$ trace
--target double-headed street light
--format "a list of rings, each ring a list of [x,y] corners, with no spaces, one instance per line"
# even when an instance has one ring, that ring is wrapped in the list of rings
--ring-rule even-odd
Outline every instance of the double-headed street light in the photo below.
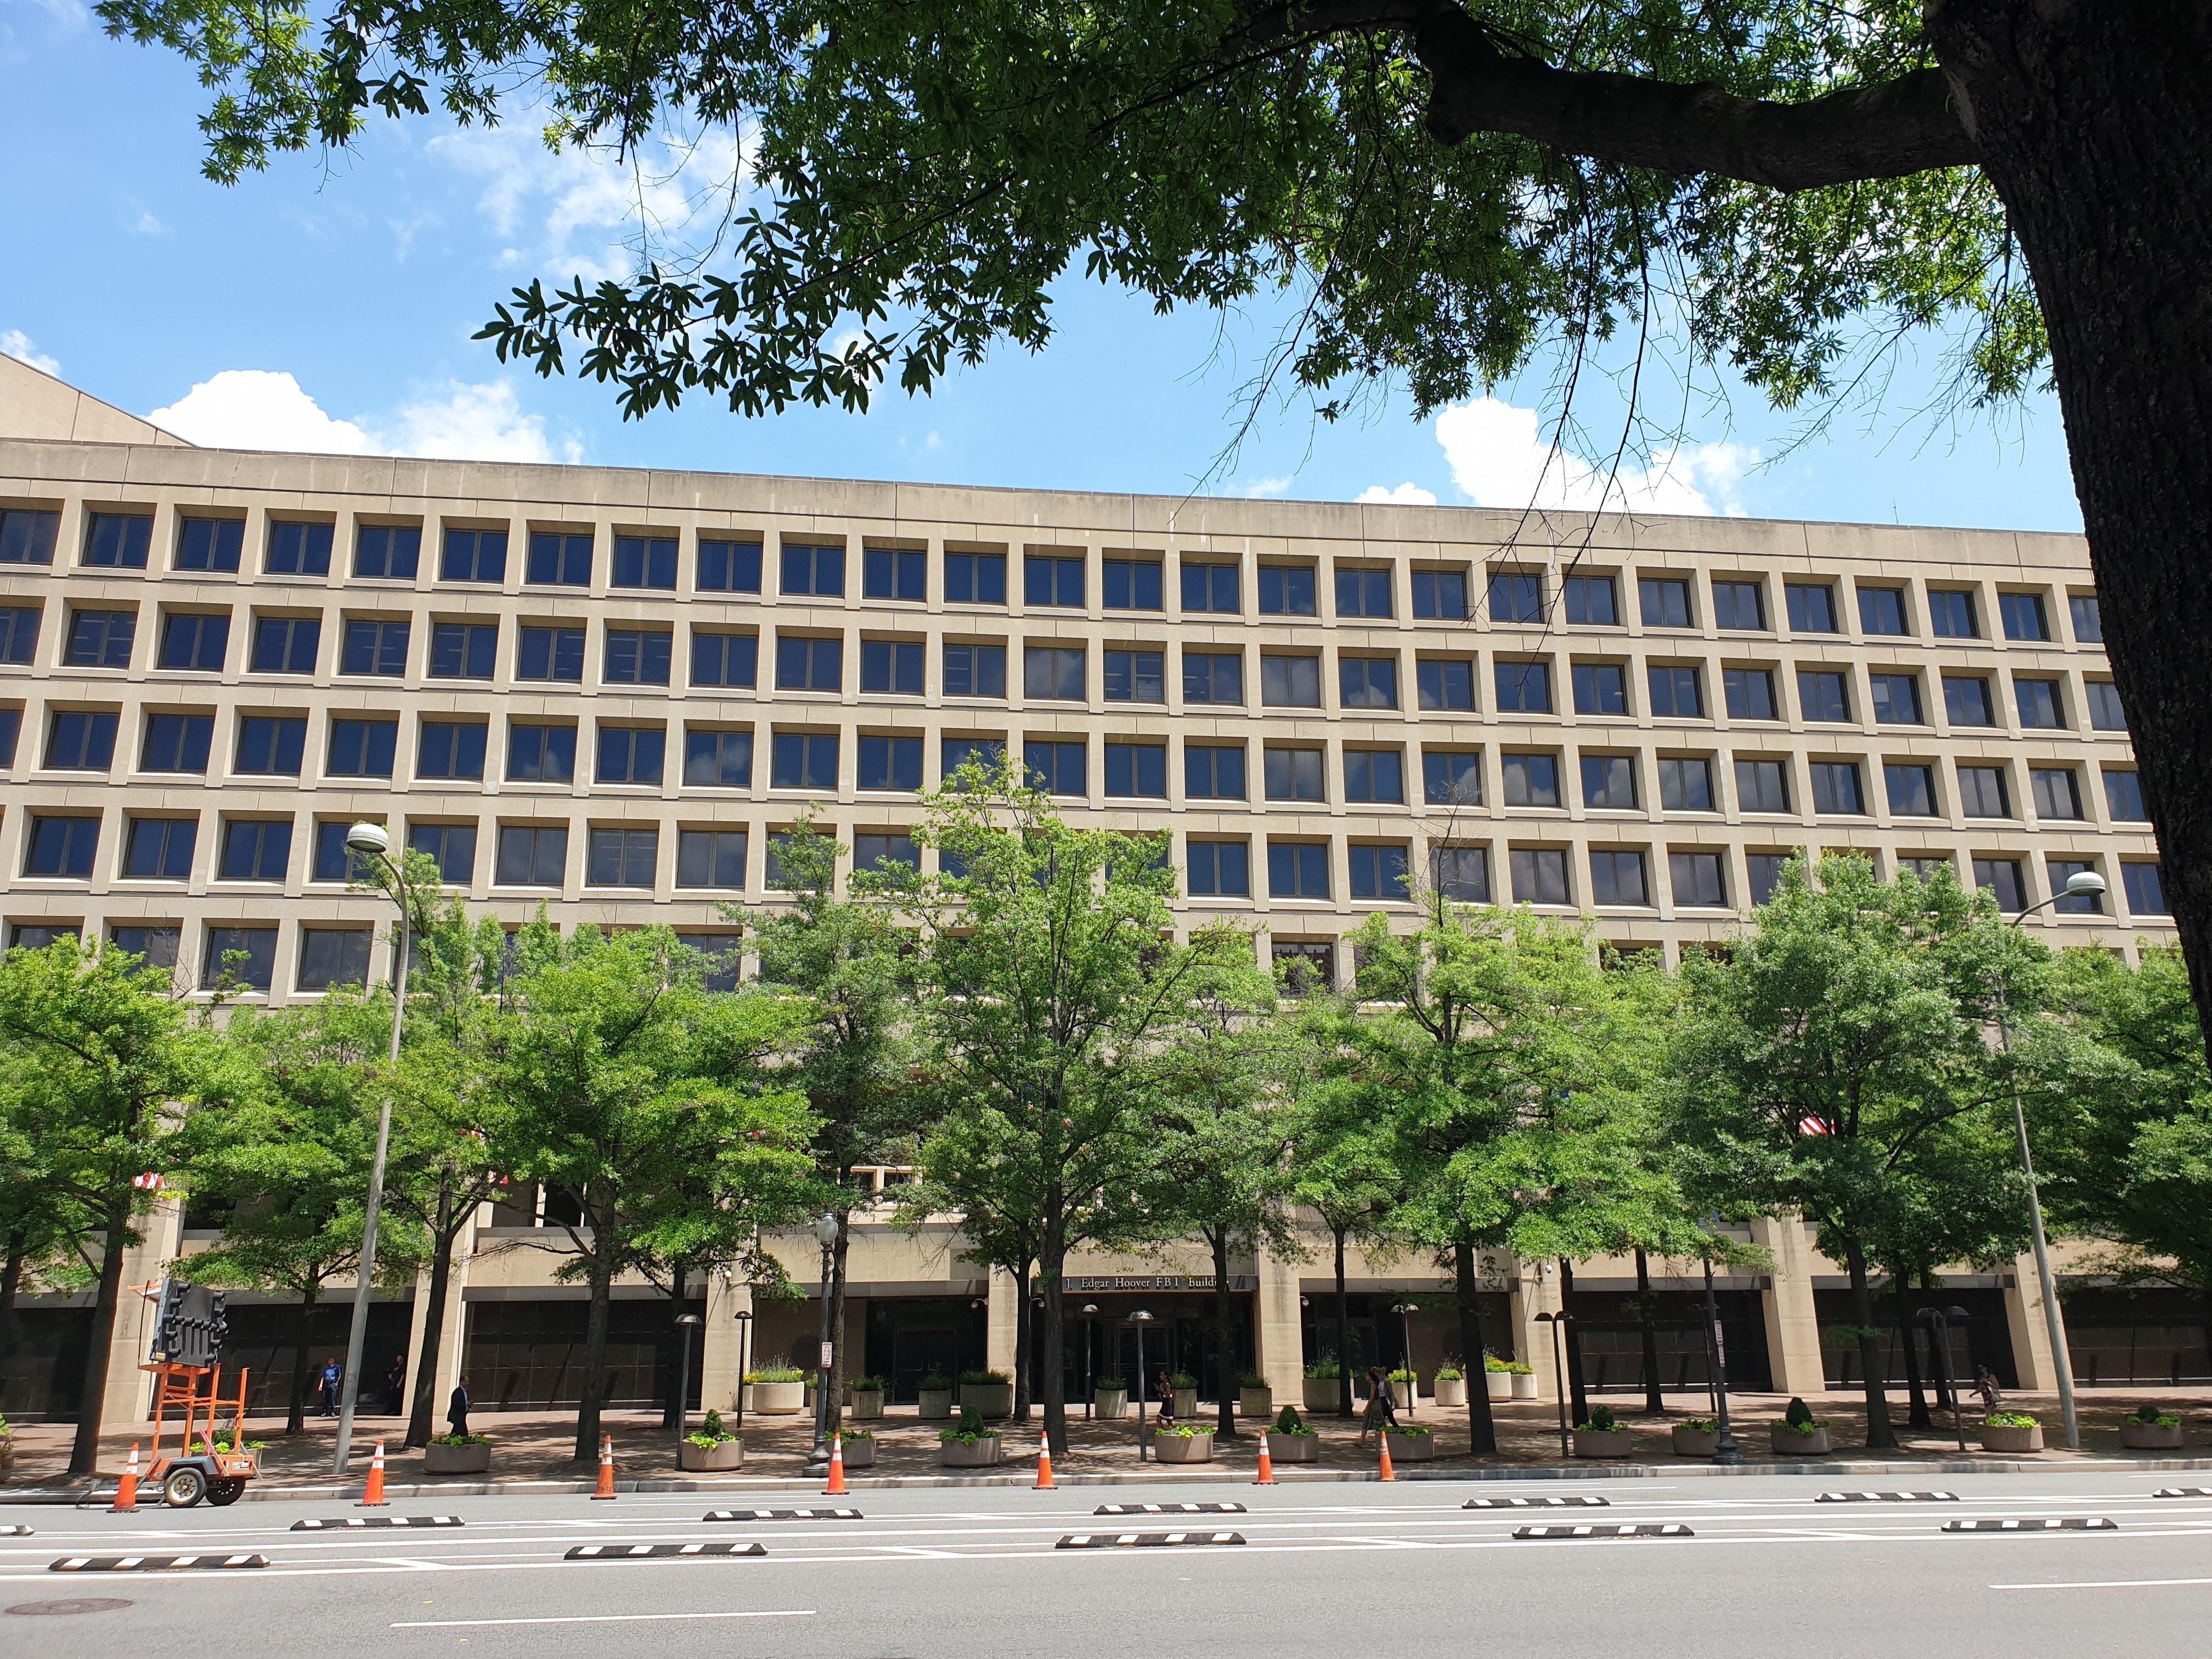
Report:
[[[353,824],[346,836],[346,848],[360,862],[380,865],[392,885],[400,912],[392,974],[394,1006],[389,1053],[391,1074],[384,1091],[367,1204],[336,1437],[334,1473],[341,1478],[346,1475],[372,1291],[381,1197],[385,1177],[392,1114],[391,1094],[401,1050],[410,936],[409,895],[399,864],[389,856],[390,836],[384,826],[365,822]]]
[[[1410,1316],[1419,1309],[1416,1304],[1407,1301],[1394,1304],[1389,1311],[1401,1316],[1405,1359],[1404,1364],[1408,1381],[1408,1393],[1406,1403],[1408,1417],[1415,1416],[1418,1400],[1418,1380],[1413,1366],[1410,1326]]]
[[[678,1406],[677,1438],[679,1451],[688,1434],[689,1381],[689,1358],[694,1330],[704,1324],[700,1315],[685,1312],[676,1322],[682,1333],[681,1358],[676,1380],[677,1402]]]
[[[1964,1308],[1954,1305],[1947,1309],[1923,1307],[1917,1310],[1916,1319],[1930,1327],[1930,1336],[1939,1339],[1943,1352],[1945,1388],[1948,1395],[1959,1450],[1963,1454],[1966,1449],[1951,1333],[1954,1323],[1963,1323],[1972,1317]]]
[[[2079,1450],[2080,1437],[2069,1347],[2054,1279],[2017,1073],[2010,1078],[2018,1152],[2027,1188],[2034,1258],[2054,1366],[2057,1373],[2068,1449]],[[2008,924],[2015,928],[2030,915],[2073,897],[2095,898],[2105,893],[2108,884],[2098,872],[2084,870],[2069,876],[2062,892],[2018,913]],[[1998,1020],[2002,1050],[2009,1054],[2008,1000],[2001,974],[1996,981]]]
[[[1139,1406],[1138,1437],[1140,1463],[1147,1460],[1148,1449],[1146,1413],[1147,1381],[1145,1358],[1144,1339],[1146,1327],[1153,1321],[1154,1316],[1147,1310],[1139,1309],[1129,1316],[1130,1322],[1135,1325],[1137,1333],[1138,1402]]]
[[[1565,1358],[1561,1341],[1564,1328],[1574,1316],[1562,1309],[1558,1311],[1541,1311],[1534,1316],[1536,1322],[1546,1323],[1551,1328],[1555,1364],[1555,1393],[1558,1397],[1558,1419],[1563,1459],[1572,1456],[1567,1401],[1569,1388]]]
[[[841,1230],[838,1216],[826,1212],[815,1223],[814,1232],[821,1249],[821,1305],[814,1447],[805,1473],[810,1476],[826,1476],[829,1471],[830,1448],[828,1443],[829,1397],[834,1363],[834,1346],[830,1326],[831,1284],[833,1254]]]

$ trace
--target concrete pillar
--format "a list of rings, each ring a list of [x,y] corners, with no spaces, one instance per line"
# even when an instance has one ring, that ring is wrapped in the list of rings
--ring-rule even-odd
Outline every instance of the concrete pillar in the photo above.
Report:
[[[2024,1253],[2015,1257],[2003,1296],[2008,1330],[2021,1389],[2030,1392],[2055,1393],[2057,1389],[2057,1377],[2033,1255]]]
[[[1561,1290],[1555,1265],[1542,1261],[1520,1262],[1510,1282],[1510,1304],[1516,1358],[1533,1366],[1540,1398],[1558,1399],[1560,1379],[1552,1325],[1536,1322],[1539,1312],[1556,1312],[1562,1305]],[[1486,1387],[1480,1356],[1468,1356],[1470,1387]]]
[[[986,1368],[1013,1376],[1016,1363],[1018,1288],[1013,1276],[1000,1267],[990,1268],[988,1294]]]
[[[465,1297],[477,1231],[488,1223],[490,1206],[480,1206],[475,1217],[456,1240],[440,1346],[437,1376],[433,1395],[434,1433],[443,1433],[447,1404],[461,1376],[465,1362]],[[479,1385],[488,1379],[477,1379]]]
[[[1302,1398],[1304,1362],[1299,1266],[1296,1261],[1284,1260],[1262,1248],[1255,1256],[1257,1285],[1255,1304],[1255,1370],[1266,1378],[1279,1403],[1293,1404]]]
[[[151,1416],[153,1376],[140,1368],[147,1360],[158,1309],[157,1295],[168,1263],[181,1253],[182,1200],[164,1198],[140,1222],[140,1241],[125,1251],[102,1406],[102,1425],[108,1430],[143,1423]]]
[[[736,1411],[744,1369],[751,1364],[746,1330],[753,1310],[753,1289],[750,1282],[719,1272],[709,1277],[705,1319],[701,1407],[728,1413]]]
[[[410,1324],[405,1352],[407,1364],[406,1378],[402,1398],[404,1411],[411,1414],[415,1392],[422,1371],[430,1289],[431,1273],[427,1264],[418,1273],[410,1311]]]
[[[1757,1218],[1752,1224],[1753,1242],[1767,1249],[1773,1259],[1774,1267],[1761,1297],[1772,1383],[1777,1392],[1795,1396],[1819,1393],[1826,1386],[1811,1271],[1811,1249],[1802,1221],[1794,1215]]]

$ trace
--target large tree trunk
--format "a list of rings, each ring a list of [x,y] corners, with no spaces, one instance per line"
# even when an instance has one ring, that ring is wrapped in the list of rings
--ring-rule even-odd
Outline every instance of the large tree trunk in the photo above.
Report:
[[[434,1235],[430,1285],[409,1423],[403,1445],[407,1448],[427,1446],[433,1432],[434,1412],[446,1307],[450,1291],[452,1257],[459,1231],[453,1220],[453,1197],[450,1182],[441,1184]]]
[[[101,1261],[70,1471],[75,1476],[97,1474],[100,1435],[131,1206],[131,1188],[125,1183],[119,1198],[112,1199],[103,1228]]]
[[[1476,1267],[1476,1246],[1471,1239],[1462,1238],[1454,1244],[1454,1270],[1461,1343],[1469,1380],[1468,1407],[1472,1455],[1478,1456],[1495,1453],[1498,1445],[1482,1359],[1486,1351],[1481,1328]]]
[[[1056,1190],[1048,1197],[1037,1260],[1044,1299],[1042,1339],[1044,1349],[1055,1361],[1044,1368],[1042,1396],[1044,1435],[1055,1458],[1065,1458],[1068,1451],[1064,1368],[1057,1361],[1064,1348],[1064,1271],[1066,1249],[1064,1203]]]
[[[292,1377],[288,1402],[285,1436],[299,1435],[304,1431],[305,1404],[310,1383],[314,1311],[319,1301],[319,1284],[312,1283],[302,1291],[295,1322]],[[319,1389],[319,1374],[315,1372],[315,1386]]]
[[[3,1374],[7,1358],[12,1346],[12,1333],[15,1304],[24,1271],[27,1249],[23,1235],[19,1233],[9,1240],[6,1249],[4,1267],[0,1267],[0,1374]]]
[[[672,1267],[671,1274],[671,1304],[667,1328],[663,1340],[666,1378],[662,1388],[663,1429],[673,1432],[679,1425],[688,1395],[688,1366],[685,1361],[684,1329],[678,1322],[686,1310],[688,1273],[681,1265]]]
[[[1036,1358],[1035,1339],[1035,1310],[1032,1304],[1031,1263],[1024,1259],[1016,1268],[1016,1345],[1012,1420],[1026,1423],[1035,1392]]]
[[[1634,1254],[1638,1285],[1638,1299],[1643,1369],[1644,1378],[1644,1410],[1647,1414],[1663,1414],[1665,1407],[1661,1379],[1655,1316],[1652,1309],[1650,1281],[1647,1253],[1639,1247]]]
[[[1339,1376],[1339,1414],[1348,1419],[1354,1414],[1349,1335],[1349,1323],[1346,1255],[1346,1227],[1334,1228],[1334,1318]]]
[[[1589,1405],[1578,1335],[1578,1322],[1571,1317],[1566,1322],[1565,1340],[1565,1360],[1569,1372],[1570,1408],[1573,1423],[1578,1425],[1589,1422]],[[1559,1261],[1561,1273],[1562,1308],[1566,1310],[1574,1291],[1573,1266],[1563,1256]]]
[[[849,1247],[848,1212],[838,1212],[838,1232],[831,1259],[832,1276],[829,1292],[831,1297],[830,1326],[832,1341],[832,1365],[824,1419],[828,1433],[835,1435],[842,1431],[842,1397],[847,1379],[854,1374],[848,1364],[845,1337],[847,1264]]]
[[[2100,596],[2106,647],[2130,726],[2209,1056],[2212,1056],[2212,558],[2206,557],[2207,502],[2212,500],[2212,357],[2204,346],[2212,331],[2212,173],[2203,136],[2212,75],[2212,9],[2198,0],[2135,0],[2135,3],[2027,3],[2027,0],[1937,0],[1927,8],[1929,37],[2031,271],[2046,325],[2072,468]]]
[[[1933,1421],[1923,1387],[1916,1334],[1916,1323],[1907,1306],[1906,1286],[1907,1274],[1899,1272],[1893,1278],[1894,1316],[1902,1341],[1904,1364],[1909,1399],[1908,1427],[1933,1429]]]
[[[1897,1443],[1888,1411],[1880,1332],[1876,1325],[1865,1249],[1856,1237],[1846,1243],[1846,1263],[1850,1275],[1853,1320],[1858,1329],[1858,1345],[1864,1376],[1864,1392],[1867,1416],[1867,1446],[1869,1449],[1893,1448]]]
[[[589,1271],[589,1300],[583,1373],[573,1457],[580,1462],[596,1463],[600,1451],[601,1419],[605,1394],[605,1369],[613,1268],[614,1229],[587,1206],[582,1218],[591,1231],[592,1246]]]
[[[1216,1280],[1213,1318],[1216,1342],[1217,1438],[1236,1438],[1235,1417],[1237,1384],[1231,1335],[1232,1311],[1228,1269],[1228,1237],[1224,1228],[1210,1229],[1209,1237]]]

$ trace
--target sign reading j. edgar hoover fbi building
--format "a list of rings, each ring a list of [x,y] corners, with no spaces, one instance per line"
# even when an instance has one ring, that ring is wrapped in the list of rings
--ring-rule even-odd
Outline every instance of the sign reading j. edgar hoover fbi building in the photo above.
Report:
[[[1067,1292],[1160,1291],[1212,1291],[1217,1286],[1216,1276],[1211,1273],[1192,1274],[1068,1276],[1062,1287]],[[1229,1274],[1227,1287],[1231,1291],[1257,1291],[1256,1274]]]

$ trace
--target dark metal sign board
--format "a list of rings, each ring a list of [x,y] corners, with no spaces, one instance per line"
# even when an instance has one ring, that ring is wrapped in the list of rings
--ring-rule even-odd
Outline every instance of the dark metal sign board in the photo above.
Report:
[[[464,1526],[465,1522],[459,1517],[443,1516],[378,1516],[330,1519],[305,1519],[294,1522],[290,1531],[349,1530],[378,1528],[446,1528]]]
[[[1492,1498],[1468,1498],[1462,1507],[1466,1510],[1481,1510],[1610,1506],[1608,1498],[1595,1495],[1570,1495],[1566,1496]]]
[[[1690,1526],[1676,1523],[1607,1523],[1576,1525],[1534,1525],[1517,1528],[1511,1535],[1516,1539],[1549,1540],[1579,1540],[1692,1537],[1695,1535]]]
[[[862,1512],[850,1508],[819,1509],[801,1508],[794,1509],[714,1510],[702,1516],[702,1521],[709,1522],[757,1522],[805,1520],[855,1520],[864,1518]]]
[[[1191,1532],[1068,1534],[1059,1538],[1055,1549],[1221,1546],[1242,1546],[1247,1541],[1240,1533],[1226,1532]]]
[[[266,1558],[255,1553],[226,1555],[85,1556],[66,1558],[50,1563],[50,1571],[167,1571],[263,1568],[270,1565]]]
[[[1967,1518],[1946,1522],[1942,1530],[1951,1533],[2002,1534],[2035,1534],[2062,1531],[2100,1531],[2118,1529],[2115,1522],[2103,1516],[2086,1517],[2039,1518]]]
[[[1158,1274],[1068,1276],[1063,1282],[1063,1292],[1212,1291],[1216,1287],[1216,1276],[1211,1273],[1183,1275]],[[1257,1274],[1230,1274],[1227,1287],[1233,1291],[1250,1291],[1257,1290]]]
[[[1814,1501],[1820,1503],[1861,1503],[1959,1502],[1957,1495],[1946,1492],[1837,1492],[1819,1493]]]
[[[765,1556],[765,1546],[757,1541],[744,1543],[731,1541],[623,1545],[614,1544],[578,1546],[567,1552],[564,1559],[574,1561],[611,1561],[688,1558]]]
[[[1094,1509],[1094,1514],[1100,1516],[1157,1516],[1189,1514],[1227,1514],[1249,1512],[1242,1503],[1209,1503],[1103,1504]]]

